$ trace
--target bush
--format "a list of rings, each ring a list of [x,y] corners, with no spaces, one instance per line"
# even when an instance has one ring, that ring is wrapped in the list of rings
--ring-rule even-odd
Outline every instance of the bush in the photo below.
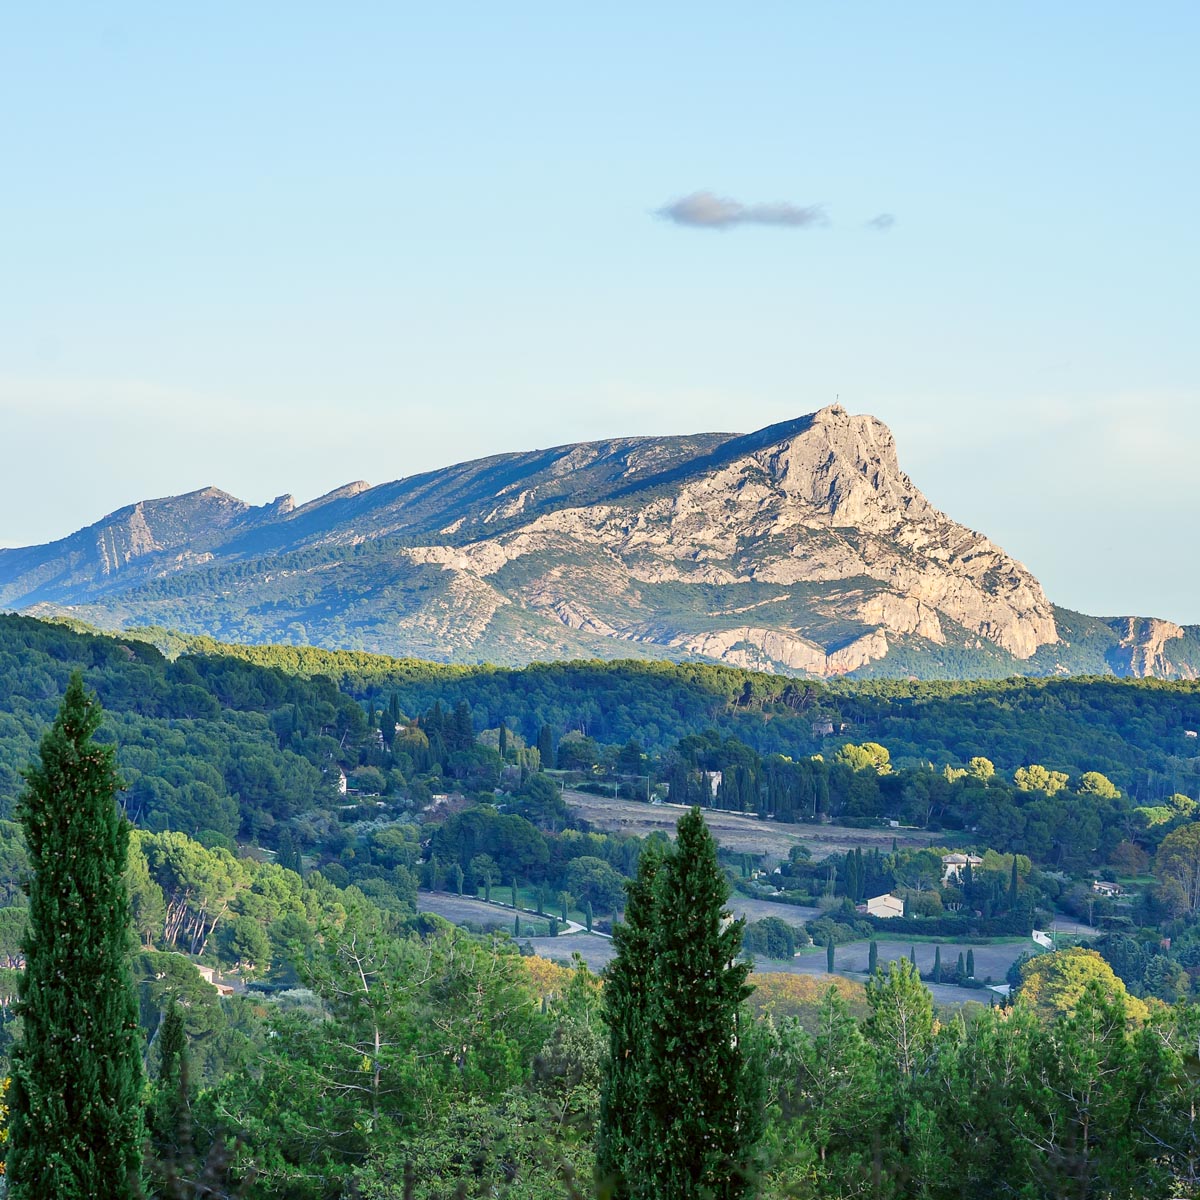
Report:
[[[837,921],[831,915],[811,920],[804,926],[814,944],[825,945],[831,936],[836,946],[860,940],[871,935],[873,931],[872,925],[864,920]]]
[[[796,947],[795,931],[786,922],[776,917],[770,917],[748,924],[745,930],[743,944],[747,952],[775,959],[787,959],[793,957]]]
[[[992,918],[982,918],[964,914],[946,914],[936,917],[901,917],[887,918],[866,915],[862,919],[874,930],[885,931],[890,934],[947,937],[959,940],[1007,936],[1029,936],[1032,927],[1029,915],[1023,911]]]

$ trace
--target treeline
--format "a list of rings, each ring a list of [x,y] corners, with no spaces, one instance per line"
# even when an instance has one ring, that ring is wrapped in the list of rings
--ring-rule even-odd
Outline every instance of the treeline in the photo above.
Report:
[[[868,1016],[859,1023],[832,989],[808,1032],[792,1019],[758,1029],[768,1083],[768,1118],[761,1195],[820,1197],[882,1196],[956,1200],[965,1196],[1143,1197],[1194,1196],[1198,1185],[1194,1038],[1200,1030],[1195,1008],[1147,1010],[1130,1001],[1095,954],[1044,955],[1040,972],[1026,971],[1025,996],[1011,1009],[986,1009],[936,1022],[928,993],[905,959],[867,984]]]
[[[1071,775],[1098,770],[1144,803],[1188,788],[1177,785],[1196,780],[1197,743],[1186,731],[1200,732],[1200,683],[1111,678],[1012,679],[980,682],[804,681],[712,665],[632,662],[539,663],[523,669],[447,666],[352,652],[256,646],[219,648],[221,652],[292,672],[327,675],[350,694],[383,704],[393,692],[408,711],[425,710],[439,699],[449,707],[468,700],[481,728],[505,723],[533,744],[543,724],[561,732],[573,730],[614,745],[637,739],[648,751],[663,751],[682,737],[709,727],[745,742],[761,754],[813,752],[847,740],[886,743],[897,763],[912,759],[962,763],[983,755],[1007,772],[1034,761]]]
[[[821,756],[798,759],[777,755],[764,757],[744,743],[709,732],[684,738],[666,757],[663,768],[672,801],[750,812],[784,821],[830,821],[853,825],[876,825],[887,820],[903,826],[968,833],[970,842],[1005,852],[1020,853],[1049,866],[1072,872],[1108,862],[1118,846],[1137,830],[1154,843],[1157,813],[1133,803],[1103,774],[1090,768],[1073,778],[1033,762],[1004,776],[987,757],[977,756],[960,765],[925,762],[894,768],[889,750],[879,743],[845,744],[827,759]],[[1162,809],[1173,817],[1191,812],[1192,803],[1185,797]]]
[[[1105,864],[1128,843],[1147,859],[1185,813],[1180,799],[1195,791],[1200,699],[1196,685],[1112,680],[1027,680],[982,684],[865,683],[833,687],[699,664],[569,662],[516,670],[457,667],[290,647],[232,647],[185,639],[189,652],[171,661],[146,641],[99,636],[25,618],[0,616],[0,816],[9,811],[20,786],[19,774],[73,667],[81,666],[109,712],[109,734],[119,742],[128,814],[144,829],[183,832],[213,846],[250,842],[278,851],[290,864],[332,865],[343,883],[354,881],[359,858],[363,822],[398,821],[448,792],[505,804],[540,770],[551,766],[623,779],[626,794],[645,796],[664,783],[672,800],[754,812],[777,819],[867,824],[886,820],[967,835],[973,842],[1070,872]]]

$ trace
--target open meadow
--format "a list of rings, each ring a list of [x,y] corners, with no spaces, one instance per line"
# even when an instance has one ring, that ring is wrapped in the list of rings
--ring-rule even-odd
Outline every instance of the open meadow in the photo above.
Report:
[[[777,860],[786,860],[793,846],[805,845],[816,860],[856,848],[890,850],[894,839],[899,846],[922,848],[936,843],[938,835],[911,829],[871,828],[863,829],[832,825],[791,824],[763,819],[751,814],[705,809],[705,821],[721,847],[727,851],[760,855]],[[599,831],[644,837],[657,830],[673,836],[677,821],[688,809],[684,806],[665,803],[651,804],[571,790],[566,790],[563,796],[574,814]]]

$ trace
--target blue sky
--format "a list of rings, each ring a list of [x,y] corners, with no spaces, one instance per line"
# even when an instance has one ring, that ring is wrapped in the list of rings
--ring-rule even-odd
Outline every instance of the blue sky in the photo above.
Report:
[[[487,453],[623,434],[752,429],[832,402],[875,414],[894,428],[904,466],[935,503],[1025,560],[1057,602],[1095,613],[1134,613],[1200,622],[1200,558],[1193,552],[1200,403],[1196,219],[1199,8],[1193,4],[954,4],[572,5],[20,5],[0,13],[0,544],[51,540],[133,500],[215,484],[258,504],[286,490],[303,500],[358,477],[378,482]],[[661,210],[698,192],[738,203],[752,219],[719,228],[672,222]],[[822,218],[779,223],[780,203]]]

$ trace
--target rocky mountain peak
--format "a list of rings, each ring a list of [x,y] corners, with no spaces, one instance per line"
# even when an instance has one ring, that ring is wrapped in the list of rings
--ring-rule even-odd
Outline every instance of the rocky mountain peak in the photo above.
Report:
[[[832,405],[814,414],[808,427],[764,452],[764,465],[785,492],[827,513],[833,525],[854,526],[864,523],[879,530],[891,525],[903,514],[926,513],[930,506],[900,468],[893,434],[883,422],[870,415],[852,415],[839,405]]]
[[[1060,640],[1055,611],[1031,572],[1001,548],[937,510],[901,469],[893,434],[881,420],[834,405],[751,433],[621,438],[492,456],[375,486],[354,482],[299,506],[287,494],[256,509],[215,488],[133,505],[53,545],[0,552],[0,605],[71,614],[101,625],[155,624],[249,641],[286,640],[448,660],[514,662],[579,656],[697,658],[762,669],[828,675],[878,669],[920,672],[922,663],[986,663],[989,671],[1058,670],[1074,651]],[[1163,625],[1111,626],[1092,620],[1088,637],[1111,640],[1113,669],[1139,672],[1180,671],[1193,639]]]

